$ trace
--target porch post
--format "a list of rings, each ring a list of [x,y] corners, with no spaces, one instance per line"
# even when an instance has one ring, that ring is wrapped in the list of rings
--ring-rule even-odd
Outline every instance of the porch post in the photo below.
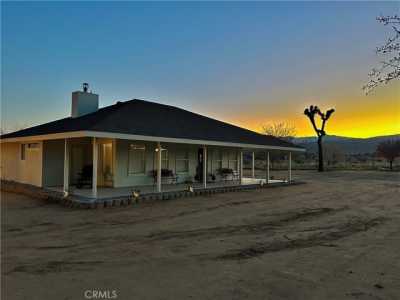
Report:
[[[207,186],[207,148],[205,144],[203,147],[203,187],[206,188]]]
[[[64,144],[64,173],[63,190],[65,198],[69,193],[69,148],[68,139],[65,139]]]
[[[254,180],[255,176],[255,153],[253,150],[252,155],[252,177]]]
[[[158,142],[157,146],[158,150],[157,155],[157,192],[161,193],[162,191],[162,170],[162,150],[160,142]]]
[[[240,168],[239,173],[240,171],[239,175],[240,173],[240,185],[242,185],[243,179],[242,181],[243,177],[243,150],[240,150]]]
[[[93,143],[92,141],[93,151],[93,155],[92,160],[93,158],[92,179],[92,196],[95,198],[97,198],[97,178],[98,160],[98,146],[96,137],[93,137]]]
[[[267,185],[269,183],[270,175],[270,158],[269,151],[267,151],[267,155],[266,168],[266,181]]]
[[[288,172],[288,178],[289,184],[292,180],[292,169],[291,171],[292,167],[291,168],[292,161],[291,152],[289,152],[289,156],[288,160],[289,158],[288,165],[289,163]]]

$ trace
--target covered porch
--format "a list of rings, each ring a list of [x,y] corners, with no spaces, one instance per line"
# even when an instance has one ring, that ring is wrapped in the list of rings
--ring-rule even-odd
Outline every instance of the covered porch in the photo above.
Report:
[[[242,184],[238,181],[232,181],[208,183],[205,189],[202,183],[186,184],[170,184],[163,186],[162,194],[163,193],[184,192],[185,191],[192,193],[199,191],[210,190],[223,189],[247,186],[265,186],[267,184],[265,179],[257,179],[243,177]],[[96,200],[104,200],[117,199],[127,197],[132,197],[135,192],[138,192],[137,196],[143,196],[147,195],[158,194],[157,190],[151,186],[136,186],[132,187],[119,187],[115,188],[109,187],[98,187]],[[93,201],[92,190],[91,188],[84,188],[80,189],[76,189],[70,190],[70,195],[73,195],[77,199],[85,201]],[[275,180],[269,180],[268,185],[270,186],[288,184],[288,181],[273,179]],[[52,187],[47,189],[59,192],[63,192],[63,187]]]
[[[131,196],[135,193],[140,195],[186,191],[193,191],[217,188],[257,185],[292,183],[292,172],[291,168],[292,152],[285,149],[275,149],[243,147],[214,144],[203,145],[186,143],[172,143],[168,141],[161,142],[100,137],[87,137],[78,139],[68,138],[58,141],[63,147],[62,185],[45,186],[46,188],[64,192],[65,197],[70,195],[91,201],[98,199],[106,199]],[[286,155],[287,168],[279,178],[270,175],[270,151],[285,151]],[[265,160],[261,171],[256,165],[256,156],[260,157],[261,152]],[[244,170],[244,160],[251,165]],[[86,182],[82,182],[81,177],[84,170]]]
[[[109,199],[130,196],[135,192],[139,193],[143,195],[158,193],[157,189],[158,188],[150,185],[145,185],[141,186],[121,187],[97,187],[97,195],[96,199],[106,200]],[[176,192],[183,191],[188,191],[191,187],[194,191],[204,189],[203,183],[197,183],[189,184],[179,183],[177,184],[166,184],[162,186],[162,193]],[[70,189],[70,194],[83,199],[93,199],[93,193],[92,188],[83,188],[79,189],[74,188]],[[229,181],[225,182],[208,183],[207,188],[219,188],[231,186],[236,186],[240,185],[238,181]],[[59,191],[63,191],[63,187],[55,187],[49,188],[52,190]]]

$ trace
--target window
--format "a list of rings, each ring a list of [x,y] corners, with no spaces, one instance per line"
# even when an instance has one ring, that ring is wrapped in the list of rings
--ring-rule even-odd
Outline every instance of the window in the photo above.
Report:
[[[176,154],[176,170],[177,174],[178,172],[182,173],[190,171],[189,170],[189,154],[187,150],[178,150]]]
[[[145,146],[143,145],[135,145],[131,144],[129,147],[128,156],[128,173],[131,174],[144,174],[145,172],[145,159],[146,161],[145,152]]]
[[[222,152],[218,149],[214,149],[212,152],[212,171],[214,171],[218,170],[222,168]]]
[[[34,149],[38,149],[39,147],[39,143],[29,143],[28,145],[28,149],[31,149],[29,150]]]
[[[163,149],[161,153],[161,162],[162,160],[161,168],[163,169],[169,169],[169,162],[168,155],[168,151],[167,149]]]
[[[238,164],[237,157],[237,153],[235,152],[229,152],[228,163],[228,168],[232,169],[233,170],[237,170]]]
[[[21,160],[25,160],[26,154],[26,144],[21,144],[21,148],[20,151],[21,149],[20,158]]]

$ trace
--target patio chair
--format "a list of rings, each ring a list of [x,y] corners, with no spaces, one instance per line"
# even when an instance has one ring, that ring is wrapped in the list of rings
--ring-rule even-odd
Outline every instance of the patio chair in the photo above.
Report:
[[[92,186],[93,168],[93,166],[91,165],[86,165],[81,169],[83,170],[79,173],[77,174],[79,175],[76,186],[79,190],[80,189],[86,185]]]
[[[238,171],[237,170],[233,170],[232,173],[232,180],[238,180],[240,179],[240,175]]]
[[[233,170],[229,168],[222,168],[218,170],[218,172],[223,181],[227,181],[229,177],[233,177]]]
[[[212,173],[208,173],[207,178],[207,182],[215,182],[216,178],[216,175]]]
[[[175,174],[172,170],[166,169],[162,169],[161,172],[161,179],[167,179],[171,180],[172,184],[177,184],[178,180],[178,175]],[[154,186],[157,182],[157,170],[153,170],[149,172],[151,177],[152,175]]]

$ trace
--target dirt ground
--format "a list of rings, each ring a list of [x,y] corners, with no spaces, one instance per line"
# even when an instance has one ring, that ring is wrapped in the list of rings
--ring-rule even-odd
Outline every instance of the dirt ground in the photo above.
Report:
[[[296,172],[295,175],[308,183],[300,185],[149,203],[131,207],[96,210],[73,210],[10,193],[1,193],[2,219],[2,299],[89,299],[94,293],[84,295],[86,290],[109,291],[109,299],[350,299],[400,299],[400,173],[362,171],[358,172],[342,171],[319,174],[312,172]]]

